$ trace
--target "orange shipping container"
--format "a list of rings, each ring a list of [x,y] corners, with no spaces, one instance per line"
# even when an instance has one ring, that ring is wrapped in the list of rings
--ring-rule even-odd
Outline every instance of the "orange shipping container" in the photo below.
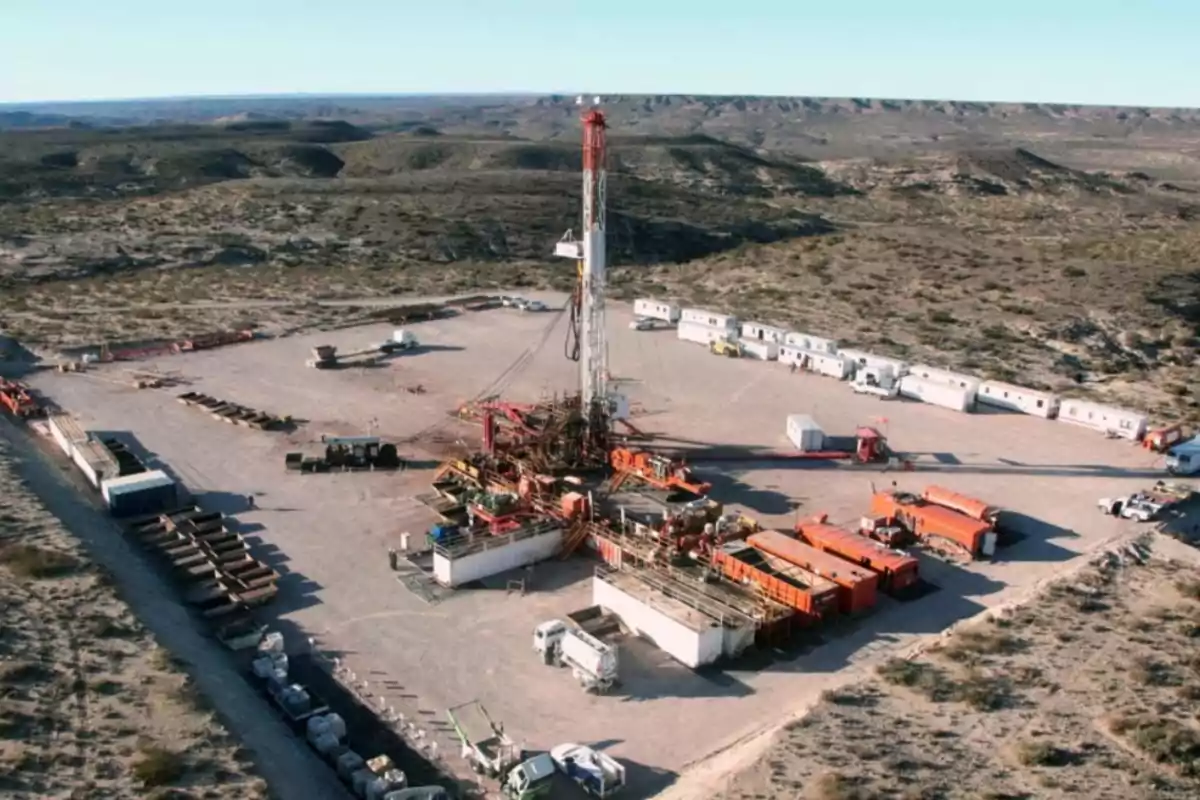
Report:
[[[883,492],[872,496],[871,515],[896,520],[919,539],[940,538],[957,545],[967,551],[973,557],[993,554],[995,545],[995,535],[988,524],[943,507],[926,503],[919,498]]]
[[[776,556],[807,571],[827,579],[838,586],[839,610],[845,613],[856,613],[873,607],[877,598],[878,578],[876,574],[837,557],[826,553],[781,532],[772,530],[754,534],[747,539],[748,545]]]
[[[924,490],[923,497],[927,502],[947,508],[977,520],[994,524],[999,510],[995,507],[981,500],[967,496],[939,486],[929,486]]]
[[[794,609],[809,620],[816,621],[837,609],[837,586],[829,581],[757,550],[742,542],[730,542],[715,550],[712,563],[720,568],[725,576],[735,582],[753,584],[769,598]]]
[[[866,568],[879,575],[880,586],[886,591],[899,591],[916,584],[919,578],[919,563],[916,558],[888,547],[865,536],[824,523],[814,522],[803,522],[796,525],[796,532],[813,547]]]

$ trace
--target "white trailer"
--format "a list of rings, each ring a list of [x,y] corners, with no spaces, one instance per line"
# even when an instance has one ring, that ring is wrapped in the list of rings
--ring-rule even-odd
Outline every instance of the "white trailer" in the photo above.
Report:
[[[741,337],[745,340],[753,340],[778,344],[784,343],[787,333],[786,329],[755,322],[743,322],[741,326]]]
[[[800,414],[791,414],[786,419],[786,432],[788,438],[796,448],[802,452],[816,452],[822,450],[824,446],[825,435],[823,430],[810,415]]]
[[[736,334],[725,328],[686,321],[680,321],[677,327],[677,335],[680,340],[701,344],[706,346],[718,341],[730,341]]]
[[[689,308],[681,310],[680,322],[688,322],[715,328],[724,329],[727,333],[738,334],[739,322],[736,316],[725,314],[704,309]]]
[[[662,593],[628,573],[617,572],[593,577],[593,602],[612,611],[628,630],[651,641],[654,645],[680,663],[693,669],[718,661],[725,653],[725,636],[721,623],[696,609]]]
[[[681,309],[677,306],[649,298],[639,298],[634,301],[633,310],[635,317],[659,320],[672,324],[677,323],[681,317]]]
[[[908,374],[908,364],[902,360],[873,354],[866,351],[854,349],[841,349],[837,352],[846,360],[852,363],[853,367],[856,371],[862,368],[889,368],[897,380]]]
[[[1061,400],[1057,420],[1090,428],[1118,438],[1141,440],[1145,435],[1148,424],[1148,417],[1144,414],[1132,410],[1108,406],[1077,399],[1065,399]]]
[[[1059,400],[1055,395],[1004,382],[994,381],[983,381],[979,386],[976,396],[977,401],[982,404],[1048,419],[1053,419],[1059,410]]]
[[[974,392],[969,389],[949,385],[913,375],[906,375],[899,380],[899,394],[904,397],[962,412],[970,412],[974,402]]]
[[[983,380],[973,376],[923,364],[914,364],[909,366],[907,374],[917,376],[935,382],[970,390],[976,394]]]
[[[788,332],[784,338],[784,344],[795,347],[802,350],[828,354],[835,354],[839,352],[836,341],[802,332]]]
[[[433,576],[441,585],[453,588],[551,558],[561,549],[562,526],[545,524],[521,528],[505,535],[455,536],[433,547]]]
[[[767,361],[778,359],[779,345],[773,341],[762,341],[755,339],[750,339],[744,338],[740,340],[743,357],[747,357]]]
[[[550,749],[550,756],[558,769],[580,786],[588,795],[598,798],[608,798],[626,785],[626,769],[615,759],[596,749],[573,743],[564,743]]]
[[[72,459],[74,444],[87,442],[89,437],[74,418],[64,413],[53,413],[48,416],[47,425],[53,439],[67,457]]]
[[[824,352],[807,350],[793,345],[780,345],[777,358],[782,363],[795,366],[808,371],[842,380],[851,376],[853,372],[852,364],[840,355]]]

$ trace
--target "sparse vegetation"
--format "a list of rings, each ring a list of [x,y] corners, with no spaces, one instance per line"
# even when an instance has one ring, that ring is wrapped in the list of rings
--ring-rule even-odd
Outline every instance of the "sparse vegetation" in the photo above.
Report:
[[[186,773],[186,760],[181,754],[157,745],[148,745],[141,749],[138,759],[133,766],[133,771],[136,778],[146,788],[160,787],[173,783],[181,778]]]
[[[70,574],[77,570],[79,566],[78,560],[69,554],[37,546],[17,543],[0,547],[0,564],[6,567],[19,577],[30,579],[47,579],[60,578]]]

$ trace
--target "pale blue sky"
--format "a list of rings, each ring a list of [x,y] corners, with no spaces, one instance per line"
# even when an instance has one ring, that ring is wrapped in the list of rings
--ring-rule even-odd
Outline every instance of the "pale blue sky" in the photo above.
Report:
[[[591,0],[97,0],[0,0],[0,102],[200,95],[303,93],[549,92],[758,94],[927,98],[1184,106],[1200,106],[1200,0],[688,0]]]

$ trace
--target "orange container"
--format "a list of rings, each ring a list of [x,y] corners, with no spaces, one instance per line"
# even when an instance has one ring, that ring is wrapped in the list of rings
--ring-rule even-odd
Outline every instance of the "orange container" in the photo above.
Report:
[[[869,609],[876,604],[879,579],[875,573],[830,554],[824,552],[779,531],[764,531],[748,537],[747,542],[753,547],[776,556],[807,571],[823,577],[838,586],[839,610],[844,613],[855,613]]]
[[[796,525],[797,534],[815,548],[870,570],[878,575],[881,588],[885,591],[899,591],[917,583],[919,579],[919,563],[916,558],[888,547],[865,536],[828,524],[816,522],[801,522]]]
[[[910,500],[886,492],[873,495],[871,507],[871,516],[893,518],[909,530],[919,539],[938,537],[954,543],[967,550],[973,557],[981,554],[986,536],[991,533],[991,525],[938,505],[927,504],[917,497]]]
[[[967,496],[939,486],[929,486],[924,490],[923,497],[927,502],[950,509],[973,519],[994,524],[997,515],[998,509],[981,500]]]
[[[586,511],[587,499],[586,495],[576,492],[568,492],[561,497],[561,511],[564,517],[568,519],[574,519],[583,515]]]
[[[713,556],[713,564],[719,567],[727,578],[735,582],[752,584],[770,599],[794,609],[803,617],[812,623],[836,611],[838,603],[838,587],[830,581],[801,569],[741,542],[730,542],[715,550]]]

